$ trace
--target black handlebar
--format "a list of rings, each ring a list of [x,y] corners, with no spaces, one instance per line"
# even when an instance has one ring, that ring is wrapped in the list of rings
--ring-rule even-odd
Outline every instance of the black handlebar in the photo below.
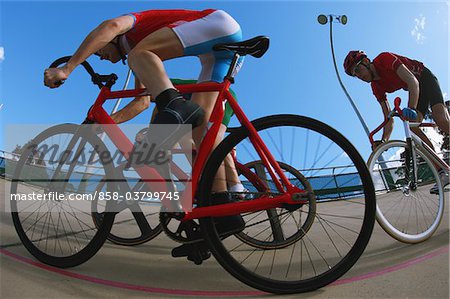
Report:
[[[113,73],[109,75],[101,75],[95,72],[91,65],[86,61],[85,61],[81,63],[81,64],[91,77],[93,84],[97,85],[100,89],[104,87],[105,85],[109,87],[110,87],[115,83],[117,79],[117,75]],[[55,68],[67,62],[71,59],[72,56],[66,56],[59,58],[52,62],[49,68]],[[63,81],[59,82],[56,82],[56,84],[60,85],[64,83]],[[107,83],[105,84],[102,83]]]

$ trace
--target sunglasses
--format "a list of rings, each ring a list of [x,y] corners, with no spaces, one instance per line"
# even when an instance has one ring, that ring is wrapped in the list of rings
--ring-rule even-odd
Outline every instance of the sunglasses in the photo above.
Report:
[[[353,77],[355,77],[359,74],[361,74],[361,71],[360,66],[362,62],[362,60],[360,60],[355,66],[353,69],[352,74]]]
[[[126,65],[126,62],[125,62],[127,58],[123,51],[122,50],[120,46],[117,42],[111,41],[110,44],[114,45],[120,56],[123,64]],[[97,52],[96,52],[93,54],[101,58],[101,55]]]

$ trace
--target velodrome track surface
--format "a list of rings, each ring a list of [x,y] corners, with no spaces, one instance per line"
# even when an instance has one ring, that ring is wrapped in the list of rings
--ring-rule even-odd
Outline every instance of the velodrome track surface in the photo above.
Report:
[[[199,267],[184,259],[173,259],[170,255],[171,249],[177,245],[163,234],[143,245],[132,247],[123,247],[107,242],[95,257],[84,264],[75,268],[65,270],[49,267],[36,261],[20,243],[13,226],[9,213],[5,213],[5,193],[9,188],[9,182],[0,178],[1,213],[0,218],[0,298],[112,298],[127,297],[131,298],[216,297],[241,297],[250,298],[275,296],[252,289],[241,283],[224,271],[212,257]],[[286,298],[343,298],[412,298],[449,298],[449,220],[448,193],[446,193],[446,206],[443,221],[434,236],[426,242],[415,245],[402,244],[391,238],[377,224],[370,242],[363,255],[354,267],[343,277],[333,284],[316,291],[300,295],[282,296]]]

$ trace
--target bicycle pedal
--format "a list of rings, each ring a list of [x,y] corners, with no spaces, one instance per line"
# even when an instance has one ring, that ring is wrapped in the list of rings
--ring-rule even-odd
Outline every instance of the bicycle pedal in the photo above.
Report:
[[[209,250],[204,242],[198,242],[200,243],[190,244],[184,244],[180,246],[173,249],[171,253],[173,257],[177,258],[178,257],[187,257],[188,260],[193,262],[197,265],[201,265],[203,261],[209,259],[211,255],[210,251]]]
[[[211,252],[210,254],[209,250],[202,250],[191,253],[189,256],[188,254],[187,258],[188,260],[194,262],[194,264],[199,265],[201,265],[203,261],[209,259],[211,256]]]

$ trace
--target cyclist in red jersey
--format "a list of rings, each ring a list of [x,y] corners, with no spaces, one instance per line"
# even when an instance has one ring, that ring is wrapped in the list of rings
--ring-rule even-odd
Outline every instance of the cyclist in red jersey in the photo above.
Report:
[[[344,63],[345,72],[349,75],[371,84],[373,93],[381,106],[384,116],[387,117],[391,109],[386,97],[386,93],[391,93],[401,89],[408,91],[409,95],[408,106],[403,109],[403,115],[410,119],[418,122],[422,122],[425,114],[431,106],[432,116],[438,127],[448,135],[450,130],[449,113],[445,106],[442,92],[437,79],[434,75],[422,62],[398,55],[393,53],[383,52],[371,61],[363,51],[350,51],[346,57]],[[384,128],[381,142],[388,141],[393,129],[393,119]],[[432,143],[418,126],[410,129],[432,148],[434,148]],[[441,179],[446,186],[449,182],[448,173],[441,169],[440,173]]]
[[[199,56],[202,67],[198,82],[214,81],[222,82],[232,61],[233,53],[226,51],[213,51],[214,44],[238,42],[242,40],[241,27],[232,17],[222,10],[207,9],[202,11],[184,10],[151,10],[133,13],[104,21],[87,36],[67,64],[59,68],[51,68],[44,71],[44,84],[51,88],[56,88],[67,79],[73,70],[91,55],[95,54],[114,63],[127,60],[136,77],[136,88],[147,88],[155,102],[158,112],[151,123],[158,124],[190,124],[193,128],[193,138],[198,148],[218,94],[214,92],[195,93],[190,101],[186,101],[181,94],[177,91],[167,75],[162,61],[185,56]],[[134,117],[150,105],[150,97],[140,97],[135,99],[112,117],[116,122],[124,122]],[[227,190],[224,166],[219,169],[214,187],[217,203],[223,203],[231,200]],[[230,216],[216,221],[219,232],[226,227],[234,229],[234,232],[240,231],[245,227],[241,216]],[[151,132],[148,142],[167,139],[167,134]],[[243,61],[241,57],[235,70],[238,71]],[[214,147],[222,140],[224,136],[218,136]]]

